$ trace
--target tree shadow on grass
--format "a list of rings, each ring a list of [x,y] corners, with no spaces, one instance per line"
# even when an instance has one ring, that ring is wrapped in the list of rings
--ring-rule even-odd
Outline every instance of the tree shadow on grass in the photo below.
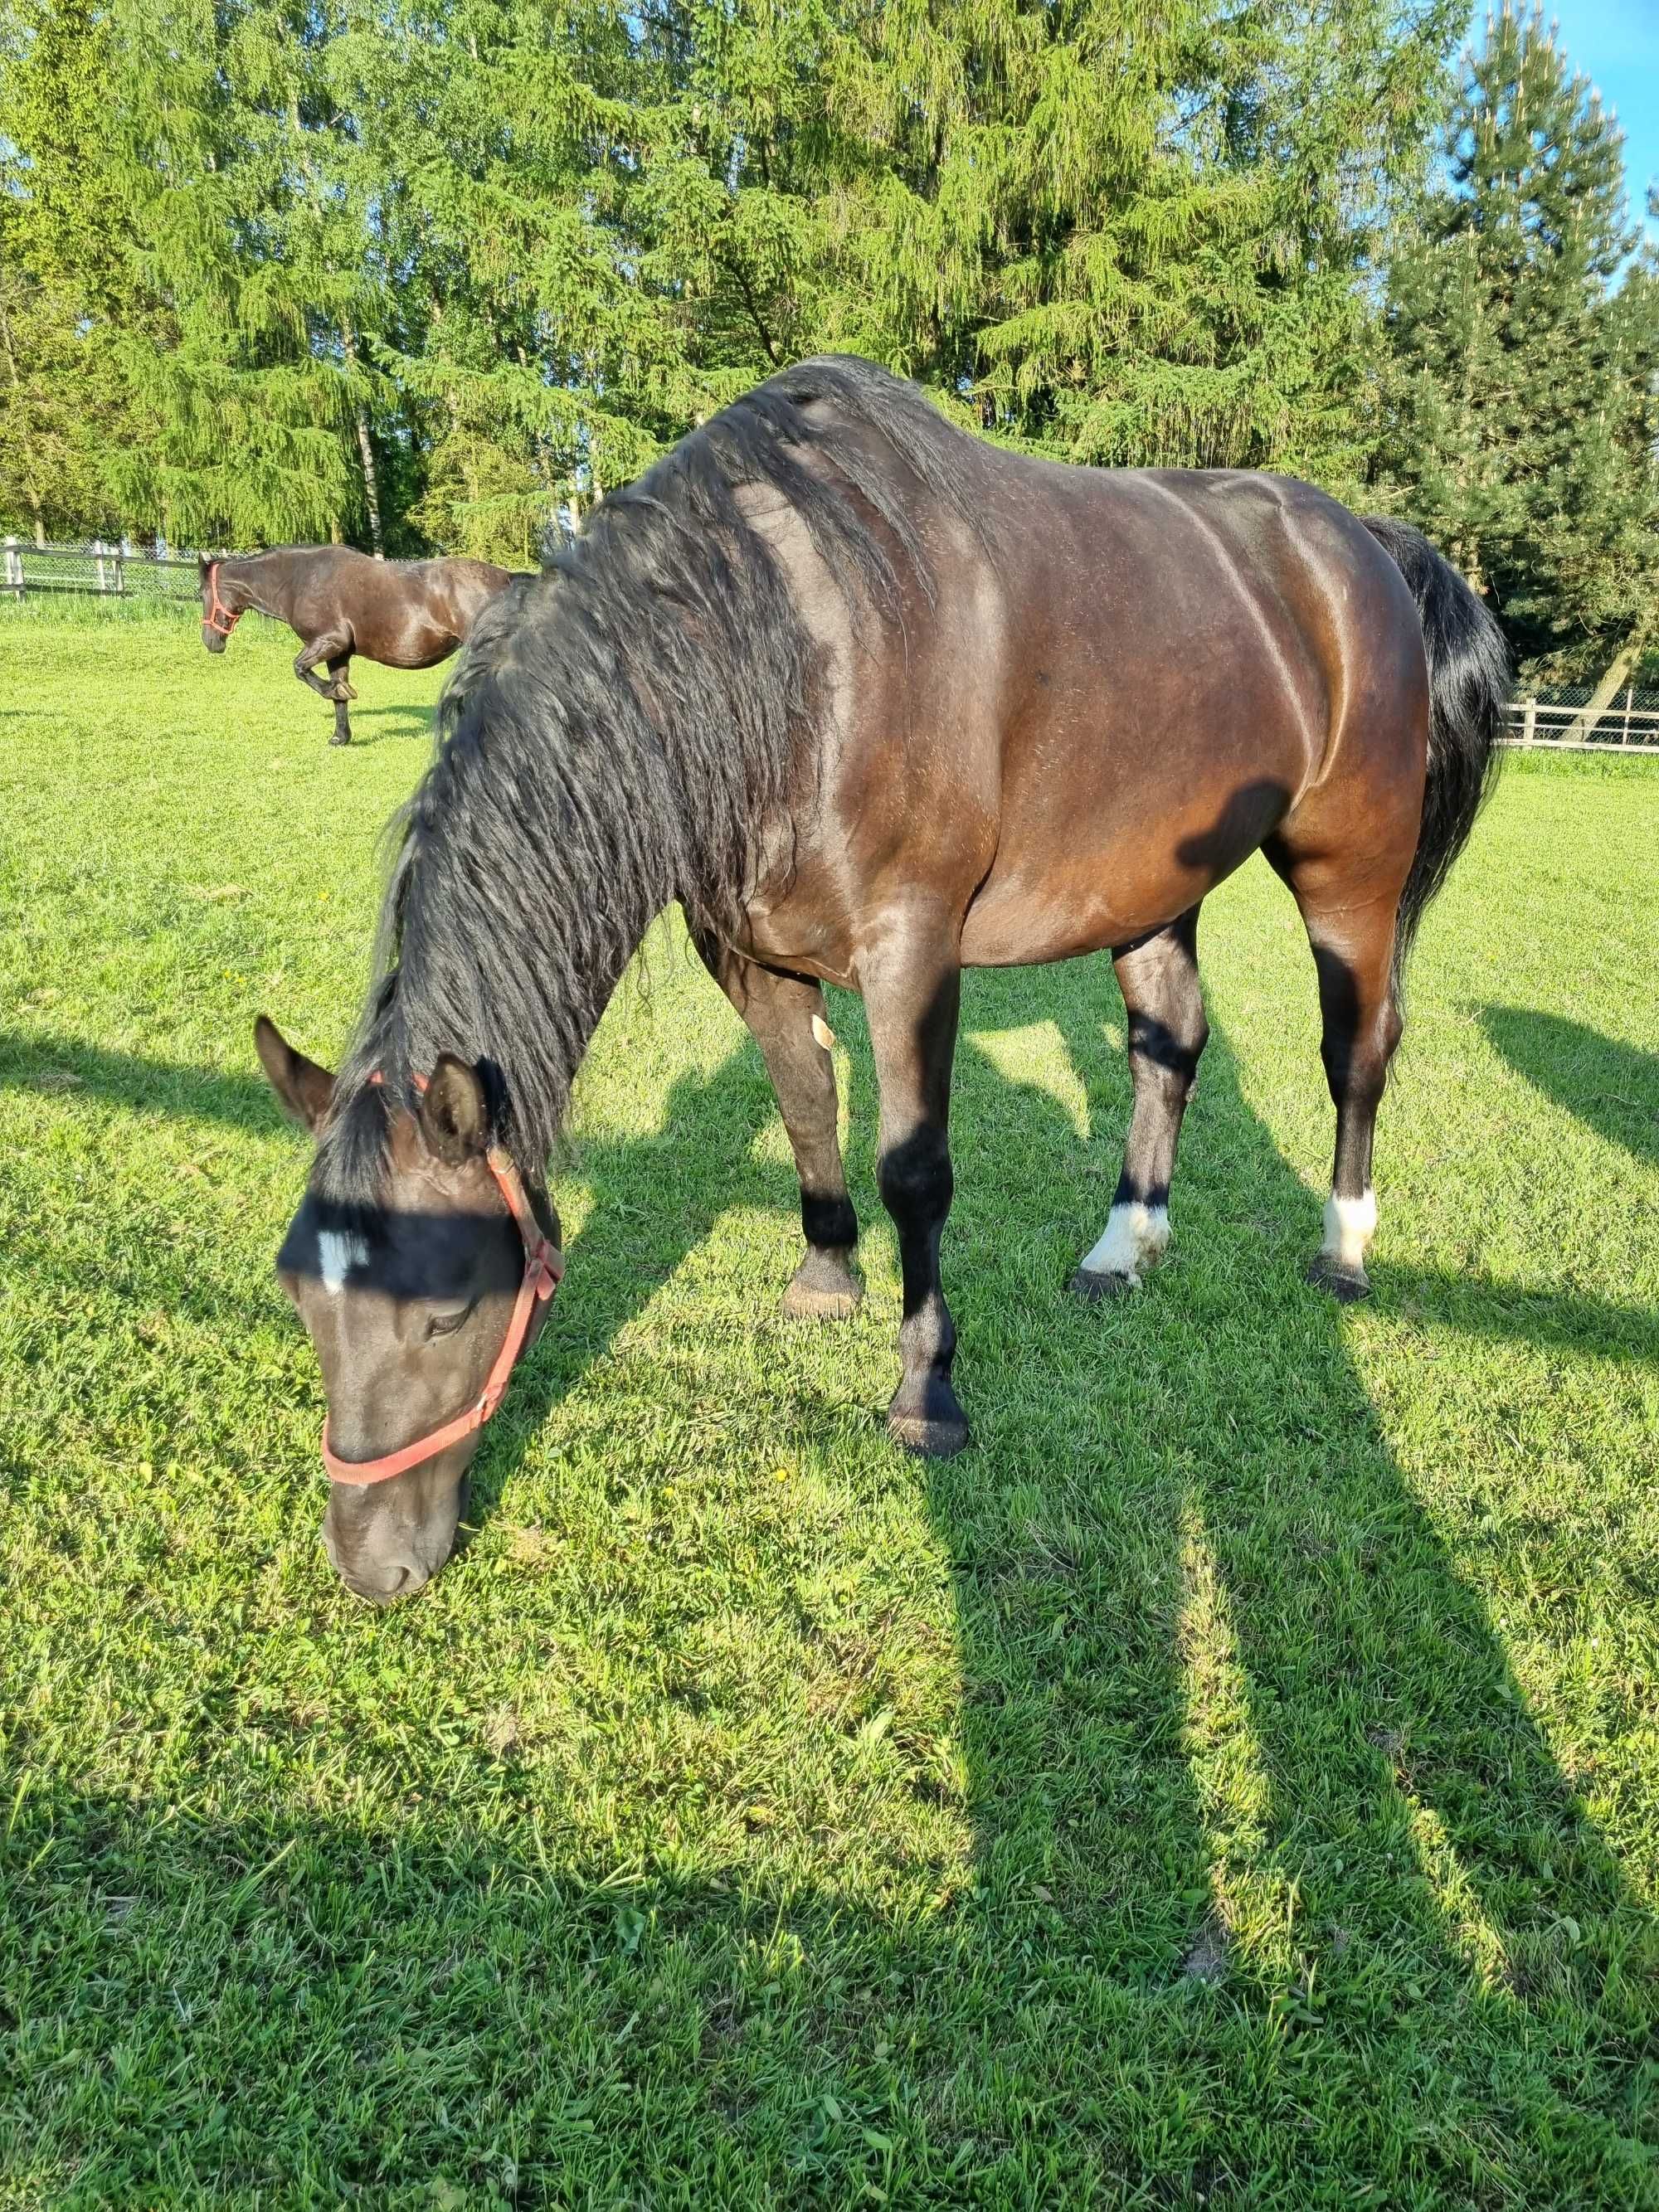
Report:
[[[952,1127],[959,1193],[946,1250],[975,1450],[921,1476],[955,1592],[973,1879],[918,1915],[834,1895],[766,1859],[684,1881],[669,1856],[626,1875],[556,1846],[532,1765],[477,1735],[477,1802],[410,1804],[406,1819],[360,1830],[279,1801],[246,1819],[113,1804],[44,1777],[12,1812],[3,1957],[52,1961],[58,1996],[44,2008],[15,1998],[11,2170],[72,2200],[261,2185],[293,2202],[355,2185],[412,2203],[438,2178],[465,2203],[964,2203],[1561,2205],[1653,2202],[1652,1931],[1533,1721],[1494,1629],[1392,1455],[1347,1345],[1351,1323],[1296,1276],[1320,1209],[1245,1103],[1224,1036],[1212,1042],[1176,1185],[1176,1251],[1137,1300],[1083,1310],[1062,1286],[1109,1204],[1128,1087],[1079,978],[1116,1006],[1103,964],[969,979]],[[487,1492],[510,1482],[532,1426],[735,1204],[794,1216],[793,1176],[753,1151],[774,1108],[757,1054],[746,1041],[710,1076],[677,1082],[653,1136],[581,1146],[573,1164],[596,1196],[557,1315],[479,1468]],[[999,1072],[995,1038],[1052,1022],[1088,1097],[1091,1140],[1051,1093]],[[872,1216],[873,1082],[860,1010],[842,1001],[835,1019],[852,1061],[854,1197]],[[1594,1317],[1537,1298],[1501,1333],[1577,1340]],[[889,1743],[881,1786],[923,1787]]]
[[[1481,1027],[1506,1061],[1555,1103],[1565,1109],[1604,1138],[1626,1148],[1639,1163],[1659,1163],[1659,1057],[1567,1018],[1529,1009],[1489,1005],[1480,1011]]]
[[[252,1133],[270,1131],[283,1120],[267,1085],[258,1074],[222,1072],[196,1065],[140,1057],[49,1033],[0,1030],[0,1088],[64,1097],[82,1097],[133,1114],[161,1114],[168,1118],[218,1123]]]

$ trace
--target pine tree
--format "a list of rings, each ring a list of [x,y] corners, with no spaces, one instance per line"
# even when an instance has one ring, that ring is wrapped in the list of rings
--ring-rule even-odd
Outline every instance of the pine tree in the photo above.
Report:
[[[1489,22],[1484,51],[1471,61],[1446,136],[1446,170],[1390,275],[1381,476],[1393,499],[1442,542],[1496,605],[1516,647],[1528,664],[1557,673],[1593,668],[1652,603],[1656,563],[1654,321],[1644,279],[1618,280],[1635,240],[1626,217],[1621,134],[1537,17],[1505,15]]]
[[[659,125],[647,27],[601,5],[548,9],[513,0],[447,0],[402,33],[400,84],[387,87],[377,131],[395,115],[412,250],[405,292],[406,339],[386,358],[418,410],[428,447],[425,488],[413,512],[434,538],[453,549],[524,562],[562,516],[641,471],[712,401],[687,374],[685,308],[641,266],[649,249],[627,214],[642,191],[641,149]]]
[[[24,520],[40,543],[50,534],[80,536],[115,529],[118,512],[107,464],[131,429],[124,389],[111,355],[111,335],[121,321],[135,325],[143,319],[122,263],[118,217],[100,156],[105,125],[108,52],[106,25],[89,0],[26,1],[0,14],[0,510],[9,521]]]
[[[139,282],[161,305],[161,332],[126,332],[118,350],[139,420],[139,434],[112,465],[125,509],[179,542],[246,544],[343,535],[348,522],[368,528],[361,429],[376,392],[356,336],[379,312],[366,212],[356,194],[327,77],[331,46],[343,21],[321,9],[260,0],[219,11],[210,0],[116,0],[111,15],[117,51],[110,164]]]

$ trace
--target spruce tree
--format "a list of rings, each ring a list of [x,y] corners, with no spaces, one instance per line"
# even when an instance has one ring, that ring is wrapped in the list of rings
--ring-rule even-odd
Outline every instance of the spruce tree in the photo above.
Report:
[[[343,23],[325,9],[256,0],[220,11],[208,0],[115,0],[111,12],[117,52],[109,159],[139,280],[161,306],[160,332],[128,332],[119,351],[138,420],[138,434],[112,465],[125,508],[178,542],[243,545],[343,536],[349,521],[367,526],[359,421],[374,392],[363,365],[347,352],[344,333],[375,313],[375,280],[366,264],[367,222],[332,146],[337,119],[326,76],[330,46]]]
[[[1484,49],[1470,60],[1446,137],[1445,170],[1390,274],[1381,477],[1394,502],[1418,520],[1492,599],[1521,657],[1539,671],[1575,674],[1595,670],[1652,604],[1656,552],[1654,468],[1656,331],[1647,279],[1619,280],[1635,240],[1626,215],[1621,138],[1615,122],[1537,17],[1505,14],[1488,23]]]
[[[122,257],[119,218],[103,161],[109,49],[106,22],[90,0],[22,0],[0,11],[0,512],[9,525],[21,520],[35,538],[91,535],[118,527],[118,504],[109,480],[109,459],[131,432],[127,398],[111,353],[112,338],[119,327],[142,327],[145,315]]]

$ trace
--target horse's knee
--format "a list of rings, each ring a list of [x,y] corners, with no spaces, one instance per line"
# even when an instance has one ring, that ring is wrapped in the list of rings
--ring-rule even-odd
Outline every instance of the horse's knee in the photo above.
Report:
[[[926,1126],[883,1152],[878,1166],[878,1182],[884,1205],[896,1223],[925,1222],[942,1218],[948,1212],[953,1191],[953,1174],[944,1132]]]

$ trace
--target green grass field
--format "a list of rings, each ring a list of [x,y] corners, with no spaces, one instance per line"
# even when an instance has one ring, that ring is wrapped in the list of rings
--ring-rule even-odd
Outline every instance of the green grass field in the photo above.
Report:
[[[953,1130],[958,1194],[945,1249],[974,1449],[943,1467],[912,1463],[884,1439],[898,1307],[893,1239],[874,1195],[872,1074],[857,1002],[833,998],[868,1300],[842,1328],[784,1322],[775,1307],[798,1248],[793,1176],[757,1054],[668,927],[600,1031],[556,1178],[570,1272],[551,1323],[479,1456],[471,1544],[425,1595],[383,1615],[348,1597],[319,1550],[319,1381],[270,1268],[307,1157],[258,1080],[248,1031],[258,1010],[332,1059],[363,988],[380,824],[424,764],[436,680],[362,668],[357,748],[328,750],[329,710],[292,681],[287,633],[250,623],[214,664],[190,626],[27,623],[0,642],[0,2205],[1425,2207],[1659,2206],[1659,763],[1516,763],[1420,943],[1407,1035],[1380,1131],[1375,1300],[1343,1312],[1307,1286],[1331,1150],[1309,957],[1288,899],[1255,862],[1206,909],[1212,1040],[1184,1140],[1172,1258],[1135,1303],[1085,1310],[1064,1289],[1108,1207],[1127,1103],[1120,1003],[1105,960],[969,979]]]

